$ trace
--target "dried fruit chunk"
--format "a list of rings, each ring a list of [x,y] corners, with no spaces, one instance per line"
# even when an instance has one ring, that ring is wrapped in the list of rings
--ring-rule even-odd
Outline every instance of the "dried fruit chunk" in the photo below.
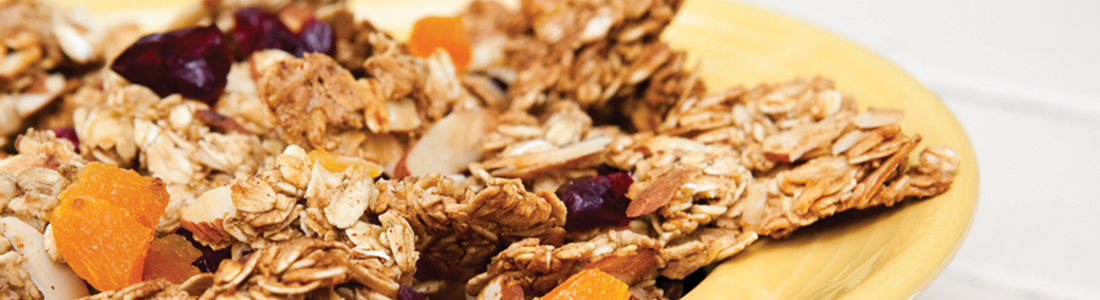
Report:
[[[333,57],[335,48],[333,30],[328,23],[306,16],[308,19],[301,23],[296,35],[277,15],[265,12],[259,8],[250,8],[239,11],[234,14],[235,26],[230,34],[239,47],[244,57],[249,57],[253,52],[265,49],[277,49],[293,54],[298,57],[310,52],[323,53]]]
[[[414,55],[423,58],[428,58],[438,48],[442,48],[449,54],[455,67],[460,73],[465,71],[469,64],[471,57],[471,46],[467,39],[466,30],[460,17],[425,17],[414,24],[408,44],[409,51]]]
[[[78,175],[78,179],[64,191],[60,194],[59,199],[64,202],[71,201],[80,198],[90,198],[121,209],[131,213],[133,218],[144,227],[155,229],[170,199],[164,183],[160,178],[144,177],[132,170],[124,170],[114,165],[93,162],[85,166]]]
[[[298,36],[298,46],[294,54],[299,57],[308,52],[323,53],[333,57],[335,50],[335,39],[331,25],[325,22],[315,19],[309,19],[303,24]]]
[[[290,53],[294,53],[297,47],[297,40],[292,32],[279,19],[276,15],[264,12],[261,8],[251,8],[238,11],[234,14],[235,26],[230,34],[246,57],[256,51],[264,49],[278,49]]]
[[[626,213],[630,200],[624,196],[633,180],[628,173],[612,173],[607,175],[586,176],[571,180],[558,188],[555,193],[567,207],[568,211],[565,227],[567,232],[585,231],[603,227],[609,227],[625,226],[630,220]]]
[[[113,165],[94,162],[85,166],[78,175],[78,179],[59,196],[61,203],[54,213],[51,224],[55,244],[58,250],[77,274],[97,289],[103,291],[121,288],[141,281],[145,259],[156,227],[167,205],[169,196],[163,182],[158,178],[143,177],[131,170],[123,170]]]
[[[607,299],[622,300],[629,299],[631,295],[628,290],[628,285],[612,276],[597,269],[588,269],[573,276],[539,299],[547,300],[568,299],[573,299],[577,300],[584,299]]]
[[[397,300],[425,300],[426,298],[422,293],[415,291],[412,287],[402,285],[398,290],[397,296]]]
[[[191,243],[182,236],[173,234],[164,237],[155,239],[151,242],[146,259],[142,275],[142,280],[145,281],[159,279],[165,279],[179,285],[192,276],[201,273],[197,267],[192,265],[193,262],[202,256],[202,252],[191,245]]]
[[[183,29],[160,34],[151,34],[143,37],[121,53],[111,66],[111,69],[130,81],[148,87],[162,97],[177,93],[184,97],[201,100],[209,104],[215,103],[225,87],[228,73],[232,63],[230,51],[222,36],[221,31],[215,26]]]
[[[121,288],[141,281],[147,251],[153,238],[153,228],[143,225],[130,211],[91,196],[79,196],[61,203],[54,213],[52,225],[56,246],[74,272],[98,290],[105,291]]]

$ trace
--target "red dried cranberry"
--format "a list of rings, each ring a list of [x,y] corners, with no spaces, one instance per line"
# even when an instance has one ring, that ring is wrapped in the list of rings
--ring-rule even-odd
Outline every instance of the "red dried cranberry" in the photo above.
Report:
[[[333,29],[328,23],[315,19],[309,19],[303,25],[299,33],[299,40],[298,47],[295,53],[296,56],[300,57],[305,53],[322,53],[330,56],[334,55],[334,40]]]
[[[187,98],[197,99],[213,105],[224,89],[232,60],[228,46],[224,41],[220,30],[212,25],[208,27],[182,29],[165,33],[144,36],[120,54],[111,66],[111,69],[130,81],[148,87],[162,97],[172,94],[178,93]]]
[[[238,12],[234,14],[236,25],[232,31],[232,37],[245,57],[256,51],[267,49],[277,49],[293,54],[298,57],[311,52],[333,55],[335,50],[333,29],[328,23],[315,19],[309,19],[304,23],[298,34],[294,34],[275,14],[268,13],[258,8],[249,8]]]
[[[564,184],[557,189],[556,193],[566,206],[568,211],[565,227],[567,232],[586,231],[602,227],[618,227],[627,225],[630,221],[625,212],[630,200],[624,196],[633,181],[629,174],[620,172],[603,175],[588,176],[574,179]]]
[[[298,47],[298,38],[280,21],[276,15],[265,12],[259,8],[250,8],[239,11],[234,14],[235,26],[232,31],[233,40],[238,44],[245,58],[255,51],[265,49],[278,49],[291,53],[295,53]]]
[[[73,143],[75,150],[76,148],[78,152],[80,143],[75,131],[74,127],[66,127],[62,128],[58,128],[52,129],[56,137],[68,140]]]
[[[426,300],[425,296],[419,292],[415,291],[412,287],[401,285],[398,291],[397,300]]]

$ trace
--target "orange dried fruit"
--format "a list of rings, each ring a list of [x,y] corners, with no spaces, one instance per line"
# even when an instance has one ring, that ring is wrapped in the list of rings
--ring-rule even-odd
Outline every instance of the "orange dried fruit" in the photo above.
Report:
[[[131,170],[124,170],[112,165],[93,162],[85,166],[78,175],[78,179],[59,195],[61,203],[53,213],[52,224],[55,246],[77,275],[99,290],[104,291],[118,289],[141,281],[145,261],[155,229],[167,205],[169,196],[164,183],[158,178],[144,177]]]
[[[145,281],[162,278],[176,284],[181,284],[192,276],[199,274],[200,270],[191,264],[202,256],[202,252],[193,246],[190,242],[180,235],[172,234],[164,237],[155,239],[151,242],[146,259],[142,276],[142,280]]]
[[[54,212],[52,225],[55,244],[59,252],[76,274],[100,291],[115,290],[141,281],[143,268],[147,251],[153,238],[153,229],[140,223],[133,213],[96,198],[88,197],[76,197],[62,202]]]
[[[132,212],[139,223],[148,228],[155,228],[163,214],[169,200],[169,196],[164,183],[161,179],[152,177],[144,177],[132,170],[124,170],[115,165],[93,162],[85,166],[78,175],[78,179],[65,190],[59,197],[62,202],[71,200],[78,197],[92,198],[123,209]]]
[[[360,158],[340,156],[323,150],[316,149],[307,153],[312,163],[319,163],[327,170],[334,173],[344,171],[350,167],[359,167],[367,169],[371,177],[377,177],[382,173],[383,169],[381,165]]]
[[[597,269],[587,269],[572,276],[568,279],[560,284],[540,299],[545,300],[588,299],[604,299],[623,300],[630,299],[631,295],[628,290],[629,286],[625,283],[611,275]]]
[[[460,17],[425,17],[414,24],[410,38],[407,44],[411,54],[423,58],[428,58],[438,48],[443,48],[449,55],[456,69],[460,73],[465,71],[471,59],[471,46],[468,40],[465,28]]]

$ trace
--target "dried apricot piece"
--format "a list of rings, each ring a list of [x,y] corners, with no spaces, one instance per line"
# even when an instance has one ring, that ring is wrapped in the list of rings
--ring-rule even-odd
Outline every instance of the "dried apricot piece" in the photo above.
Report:
[[[354,166],[367,169],[371,177],[378,177],[383,170],[382,166],[366,160],[358,158],[340,156],[320,149],[316,149],[307,153],[312,163],[320,163],[327,171],[335,173],[344,171],[348,168]]]
[[[147,251],[153,238],[153,229],[140,223],[132,212],[93,197],[76,197],[62,202],[54,212],[52,225],[55,244],[61,256],[65,258],[74,272],[98,290],[103,291],[118,289],[141,281],[143,268]]]
[[[113,165],[94,162],[85,166],[78,175],[77,180],[58,196],[61,202],[51,218],[55,245],[77,275],[87,281],[95,288],[102,291],[118,289],[141,281],[145,261],[155,229],[167,205],[169,195],[163,182],[158,178],[144,177],[131,170],[123,170]]]
[[[173,234],[152,240],[146,259],[141,280],[146,281],[162,278],[176,284],[181,284],[192,276],[199,274],[200,270],[191,264],[202,256],[202,252],[196,248],[187,240],[183,236]]]
[[[560,284],[540,299],[545,300],[588,299],[605,299],[624,300],[629,299],[631,295],[628,290],[628,285],[615,277],[597,269],[588,269],[574,275]]]
[[[169,200],[169,196],[165,184],[161,179],[152,177],[144,177],[132,170],[124,170],[115,165],[94,162],[86,165],[78,175],[78,179],[65,190],[59,197],[62,202],[69,201],[79,197],[92,198],[131,212],[141,225],[148,228],[156,228]]]
[[[430,57],[436,48],[443,48],[449,55],[456,69],[460,73],[465,71],[471,59],[471,46],[468,40],[465,28],[460,17],[425,17],[414,24],[410,38],[407,44],[409,50],[413,55],[424,58]]]

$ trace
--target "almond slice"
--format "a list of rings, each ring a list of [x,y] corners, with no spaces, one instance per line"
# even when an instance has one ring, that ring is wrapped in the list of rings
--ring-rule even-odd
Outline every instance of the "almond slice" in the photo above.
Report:
[[[409,175],[418,176],[434,173],[447,175],[462,173],[469,163],[477,161],[481,157],[480,144],[484,137],[497,123],[495,111],[482,109],[480,110],[453,112],[434,124],[424,135],[409,151],[404,159],[404,168]]]
[[[904,111],[898,109],[884,108],[869,108],[867,111],[854,117],[852,121],[856,126],[862,129],[873,128],[885,125],[893,124],[898,122],[904,117]]]
[[[641,216],[650,213],[667,204],[675,194],[686,183],[701,172],[697,169],[674,169],[653,180],[651,184],[646,187],[635,194],[629,192],[627,196],[633,200],[628,207],[626,213],[628,217],[633,218]]]
[[[655,269],[657,255],[655,251],[651,249],[640,249],[633,253],[625,255],[609,255],[587,265],[584,269],[597,269],[616,277],[629,285],[633,285],[640,279]]]
[[[494,176],[525,178],[530,178],[537,174],[577,162],[603,152],[613,139],[609,137],[598,137],[572,144],[562,148],[546,152],[532,153],[520,156],[499,158],[485,162],[482,166],[487,170],[496,169],[490,172]]]
[[[59,74],[54,74],[47,77],[41,78],[44,91],[36,93],[25,93],[15,97],[16,104],[15,108],[20,117],[24,118],[28,117],[47,105],[59,95],[65,87],[65,80],[63,76]]]
[[[231,199],[232,189],[228,185],[209,190],[201,195],[191,204],[180,209],[181,221],[181,226],[192,232],[196,240],[215,249],[223,248],[229,244],[223,242],[229,240],[229,233],[225,231],[223,225],[224,219],[237,210]]]
[[[44,246],[43,235],[32,226],[14,217],[0,218],[0,232],[11,241],[11,245],[15,247],[19,253],[27,258],[21,265],[29,274],[33,283],[37,286],[45,299],[75,299],[88,296],[88,291],[85,284],[67,265],[56,262],[49,257]]]
[[[795,162],[808,152],[817,148],[826,147],[842,133],[848,126],[849,122],[848,118],[839,118],[836,117],[778,133],[765,138],[762,144],[765,157],[771,160],[781,162]]]

